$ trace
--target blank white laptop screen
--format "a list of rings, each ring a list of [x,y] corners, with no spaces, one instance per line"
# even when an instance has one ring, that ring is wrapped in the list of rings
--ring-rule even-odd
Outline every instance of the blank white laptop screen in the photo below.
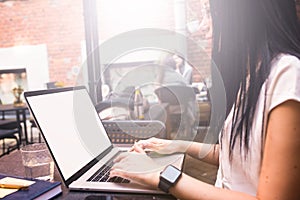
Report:
[[[33,113],[55,158],[58,165],[65,180],[71,177],[75,173],[110,146],[111,143],[100,120],[86,89],[82,88],[82,89],[73,90],[27,97],[27,101],[30,106]]]

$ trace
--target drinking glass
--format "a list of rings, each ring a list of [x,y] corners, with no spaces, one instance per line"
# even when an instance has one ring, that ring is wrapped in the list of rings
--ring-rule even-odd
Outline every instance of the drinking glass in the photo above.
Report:
[[[52,181],[54,176],[54,163],[49,152],[47,147],[45,143],[34,143],[36,144],[32,144],[21,147],[22,162],[24,167],[25,167],[25,176],[28,178],[33,178],[37,179],[44,180]]]

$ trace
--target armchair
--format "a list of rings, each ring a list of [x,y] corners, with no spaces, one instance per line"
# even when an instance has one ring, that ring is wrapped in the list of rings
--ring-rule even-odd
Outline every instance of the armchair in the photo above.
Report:
[[[181,85],[172,85],[160,87],[155,90],[155,94],[156,94],[160,102],[164,108],[167,114],[166,121],[166,130],[168,139],[172,139],[177,136],[180,139],[191,139],[193,129],[196,125],[199,118],[197,115],[199,114],[198,110],[196,106],[196,98],[195,89],[189,86]],[[177,133],[174,137],[174,133]]]

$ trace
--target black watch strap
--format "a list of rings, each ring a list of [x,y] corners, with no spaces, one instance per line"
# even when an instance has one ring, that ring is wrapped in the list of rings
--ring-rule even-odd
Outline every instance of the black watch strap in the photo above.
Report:
[[[175,167],[171,165],[168,165],[160,174],[160,178],[159,182],[158,187],[159,188],[163,191],[167,193],[168,193],[170,188],[175,185],[181,176],[182,174],[181,170],[180,170]]]
[[[163,191],[167,193],[169,193],[169,190],[172,185],[169,184],[171,183],[169,183],[163,179],[160,179],[158,187]]]

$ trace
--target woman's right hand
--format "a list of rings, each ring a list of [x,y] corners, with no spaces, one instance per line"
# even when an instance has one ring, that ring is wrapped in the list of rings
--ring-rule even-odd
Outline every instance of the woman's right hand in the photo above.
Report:
[[[145,150],[146,149],[154,151],[160,154],[170,154],[174,153],[185,152],[186,149],[188,145],[186,142],[186,141],[175,140],[171,140],[155,138],[151,138],[149,139],[137,141],[130,150],[131,151],[133,151],[140,152],[140,148],[141,149]]]

